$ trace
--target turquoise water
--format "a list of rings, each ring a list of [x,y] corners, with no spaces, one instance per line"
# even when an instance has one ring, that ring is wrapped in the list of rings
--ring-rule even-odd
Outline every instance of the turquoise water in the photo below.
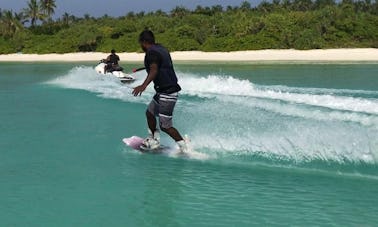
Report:
[[[120,141],[124,137],[146,134],[144,112],[153,92],[151,87],[140,97],[131,96],[131,85],[124,85],[112,78],[99,76],[93,70],[93,63],[76,64],[72,63],[0,63],[0,226],[249,226],[253,225],[306,226],[376,226],[378,215],[378,64],[223,64],[219,63],[197,64],[188,62],[175,65],[183,88],[175,112],[174,125],[190,138],[193,151],[186,157],[177,157],[166,154],[156,155],[139,153],[128,148]],[[163,143],[174,148],[174,143],[163,134]],[[138,84],[144,79],[145,73],[137,72]],[[129,70],[139,64],[124,64]]]

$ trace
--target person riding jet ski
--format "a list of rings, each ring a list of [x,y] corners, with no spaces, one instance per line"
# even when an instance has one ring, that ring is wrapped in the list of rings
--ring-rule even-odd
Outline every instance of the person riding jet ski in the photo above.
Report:
[[[118,61],[120,61],[120,59],[118,55],[117,55],[115,50],[113,49],[112,48],[111,53],[105,60],[106,65],[105,66],[105,73],[108,72],[118,71],[122,71],[123,70],[122,67],[119,66]]]

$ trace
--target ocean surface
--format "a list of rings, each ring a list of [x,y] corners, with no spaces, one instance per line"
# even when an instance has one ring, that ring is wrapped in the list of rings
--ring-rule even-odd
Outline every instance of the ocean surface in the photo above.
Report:
[[[0,226],[276,226],[377,226],[378,220],[378,63],[328,64],[312,64],[206,63],[184,62],[175,65],[182,91],[175,109],[174,126],[191,139],[191,150],[186,157],[174,155],[175,143],[162,133],[162,143],[171,148],[171,152],[159,154],[143,154],[126,147],[121,140],[132,135],[146,136],[145,108],[154,93],[151,85],[139,98],[131,95],[132,87],[140,84],[145,78],[145,72],[135,73],[137,80],[134,84],[122,84],[115,78],[100,76],[93,70],[95,62],[82,63],[0,63]],[[122,66],[128,71],[142,63],[129,63]]]

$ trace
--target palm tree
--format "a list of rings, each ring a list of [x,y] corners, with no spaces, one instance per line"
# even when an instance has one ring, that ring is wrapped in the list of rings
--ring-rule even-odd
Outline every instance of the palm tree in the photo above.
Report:
[[[294,0],[293,2],[293,6],[294,10],[301,11],[308,11],[312,9],[313,7],[313,2],[310,0]]]
[[[55,1],[56,0],[41,0],[40,3],[41,10],[46,14],[48,18],[52,18],[50,17],[54,14],[56,6]]]
[[[190,13],[190,11],[186,8],[181,6],[177,6],[173,9],[172,9],[170,13],[172,17],[182,17]]]
[[[70,21],[70,15],[66,12],[62,15],[62,19],[61,19],[63,24],[65,25],[69,25]]]
[[[28,8],[24,9],[24,14],[26,18],[30,18],[31,20],[31,26],[34,27],[37,21],[40,20],[44,20],[45,16],[41,11],[40,6],[38,5],[36,0],[30,0],[30,2],[28,2]]]
[[[23,12],[18,12],[20,13],[14,13],[14,18],[18,21],[23,25],[27,22],[28,22],[28,19],[27,21]]]
[[[0,18],[0,34],[6,38],[14,37],[12,36],[18,31],[22,29],[23,27],[21,23],[18,19],[16,14],[13,14],[13,12],[9,10],[5,10],[5,11],[0,12],[1,17]]]
[[[68,14],[70,13],[65,12],[62,16],[60,20],[59,18],[58,21],[61,21],[62,24],[66,26],[77,21],[79,19],[73,15]]]
[[[247,1],[243,1],[240,6],[240,9],[244,11],[247,11],[251,9],[251,4]]]

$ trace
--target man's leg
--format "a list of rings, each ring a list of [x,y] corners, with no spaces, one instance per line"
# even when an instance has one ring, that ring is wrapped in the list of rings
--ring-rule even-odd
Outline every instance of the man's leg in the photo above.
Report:
[[[157,124],[155,116],[150,112],[149,111],[148,109],[146,112],[147,123],[150,130],[152,134],[156,131],[156,124]]]
[[[170,95],[165,94],[160,96],[159,103],[159,121],[161,130],[168,134],[171,138],[175,140],[179,147],[181,152],[185,153],[188,149],[187,148],[186,142],[180,134],[177,129],[173,127],[173,123],[172,121],[174,108],[177,100],[177,94],[171,95]]]
[[[162,131],[163,131],[168,134],[171,138],[173,138],[179,147],[181,153],[185,153],[189,151],[188,150],[187,141],[185,141],[178,131],[178,130],[173,127],[167,128],[162,128],[161,126]]]
[[[144,138],[143,145],[141,145],[147,149],[155,149],[159,147],[160,145],[160,136],[159,132],[156,128],[156,119],[154,115],[154,114],[151,113],[149,109],[148,108],[146,112],[146,116],[148,127],[148,136],[145,140]],[[155,104],[151,104],[149,107],[153,106]]]
[[[158,113],[159,109],[159,105],[157,101],[156,101],[154,96],[154,98],[150,103],[147,108],[146,112],[146,116],[148,128],[148,136],[143,142],[145,147],[152,149],[154,149],[160,146],[160,135],[159,130],[155,127],[157,127],[157,123],[156,116]]]
[[[180,134],[177,129],[173,128],[175,127],[171,127],[169,128],[161,128],[163,132],[164,131],[166,133],[173,139],[177,142],[183,140],[182,136]]]
[[[162,93],[159,97],[159,121],[161,130],[166,133],[173,139],[177,142],[177,141],[184,140],[178,131],[178,130],[173,127],[173,123],[172,121],[174,108],[177,100],[177,92],[175,95],[163,94]]]

